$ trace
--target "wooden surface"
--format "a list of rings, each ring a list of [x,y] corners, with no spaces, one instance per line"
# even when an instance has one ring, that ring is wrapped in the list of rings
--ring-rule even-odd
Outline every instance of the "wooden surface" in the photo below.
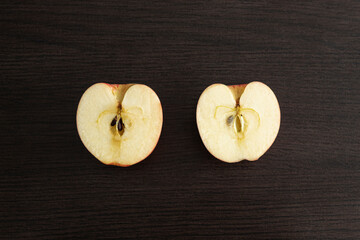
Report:
[[[359,1],[196,1],[4,1],[0,2],[1,143],[0,182],[0,239],[72,239],[76,238],[169,239],[360,239],[360,122],[360,5]],[[95,82],[124,83],[145,83],[155,90],[163,103],[164,123],[160,140],[153,154],[140,164],[127,168],[106,166],[97,161],[84,147],[77,134],[75,116],[78,102],[83,92]],[[281,107],[282,119],[279,135],[270,150],[258,161],[225,164],[212,157],[203,146],[196,127],[195,111],[198,98],[203,90],[212,83],[236,84],[261,81],[269,85],[277,95]]]

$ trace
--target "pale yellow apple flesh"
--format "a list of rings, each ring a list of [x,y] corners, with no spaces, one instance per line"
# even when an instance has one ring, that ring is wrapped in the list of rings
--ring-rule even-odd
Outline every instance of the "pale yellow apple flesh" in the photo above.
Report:
[[[266,85],[260,82],[253,82],[248,84],[228,86],[221,84],[214,84],[205,89],[201,95],[198,102],[196,116],[198,129],[202,140],[205,146],[213,156],[223,161],[231,163],[247,160],[253,161],[258,159],[267,151],[274,141],[278,133],[280,126],[280,108],[276,97],[272,90]]]
[[[77,113],[77,128],[81,139],[86,148],[99,160],[105,164],[123,166],[129,166],[137,163],[143,160],[152,152],[156,145],[160,136],[163,120],[162,107],[159,99],[155,92],[146,85],[138,84],[116,84],[112,85],[103,83],[97,83],[88,88],[83,95],[79,103]]]

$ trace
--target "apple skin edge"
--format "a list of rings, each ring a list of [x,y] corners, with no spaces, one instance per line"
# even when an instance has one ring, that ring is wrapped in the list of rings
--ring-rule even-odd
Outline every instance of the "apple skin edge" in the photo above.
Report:
[[[112,166],[125,167],[129,167],[137,164],[141,162],[147,158],[155,149],[159,141],[161,135],[163,123],[163,114],[161,116],[161,123],[162,121],[160,133],[158,138],[155,144],[153,149],[150,151],[148,155],[139,161],[137,163],[128,165],[129,164],[122,164],[117,162],[105,163],[101,161],[94,156],[98,161],[105,165]],[[121,84],[117,84],[101,83],[110,87],[114,90],[116,90]],[[159,101],[161,112],[162,114],[163,112],[163,110],[162,106],[161,101]],[[83,144],[87,150],[91,153],[91,152],[87,147],[87,146]],[[83,142],[80,135],[78,134],[82,143],[84,143]],[[152,89],[150,88],[155,94],[157,96],[156,92]],[[76,116],[76,125],[78,121],[77,117]],[[81,96],[80,100],[82,98]],[[135,84],[130,84],[133,85]],[[91,155],[93,155],[92,153]],[[80,105],[80,102],[79,103]]]
[[[248,161],[252,162],[258,160],[262,155],[258,158],[253,160],[244,159],[236,162],[227,162],[217,157],[205,146],[205,147],[208,151],[214,158],[219,160],[223,163],[229,164],[233,164],[238,163],[242,161]],[[270,147],[268,148],[264,153],[265,155],[265,153]],[[269,145],[271,146],[273,144]]]
[[[109,166],[113,166],[124,167],[129,167],[133,165],[124,165],[114,162],[106,164],[108,163],[106,163],[100,162],[102,163]],[[142,161],[141,159],[140,163]]]
[[[110,87],[112,88],[116,88],[121,84],[116,84],[102,83],[105,84]]]

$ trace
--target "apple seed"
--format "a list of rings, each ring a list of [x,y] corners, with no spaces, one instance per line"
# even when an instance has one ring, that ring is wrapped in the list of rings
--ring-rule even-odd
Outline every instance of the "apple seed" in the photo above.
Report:
[[[111,126],[115,126],[117,120],[117,116],[115,116],[111,123]]]
[[[234,127],[236,132],[239,133],[244,131],[244,119],[241,113],[239,117],[239,115],[237,115],[235,120]]]
[[[241,122],[239,116],[237,116],[235,120],[235,128],[236,132],[240,132],[242,130],[241,126]]]
[[[118,130],[120,133],[123,129],[124,125],[122,119],[121,117],[117,125]]]
[[[227,125],[229,125],[230,126],[234,118],[234,115],[232,115],[228,117],[226,121]]]

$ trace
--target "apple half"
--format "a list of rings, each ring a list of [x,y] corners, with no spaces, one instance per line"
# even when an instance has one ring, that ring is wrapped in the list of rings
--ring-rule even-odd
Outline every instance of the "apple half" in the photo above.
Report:
[[[155,92],[146,85],[138,84],[115,84],[97,83],[88,88],[81,97],[78,107],[76,116],[78,133],[84,145],[98,160],[107,165],[130,166],[139,162],[146,158],[153,150],[157,144],[161,133],[163,118],[162,107],[159,99]]]
[[[197,124],[201,139],[209,152],[216,158],[225,162],[232,163],[244,160],[254,161],[258,159],[267,151],[274,141],[279,131],[281,118],[279,105],[276,97],[272,90],[266,85],[260,82],[252,82],[248,84],[226,86],[222,84],[214,84],[206,88],[201,95],[198,102],[196,114]]]

